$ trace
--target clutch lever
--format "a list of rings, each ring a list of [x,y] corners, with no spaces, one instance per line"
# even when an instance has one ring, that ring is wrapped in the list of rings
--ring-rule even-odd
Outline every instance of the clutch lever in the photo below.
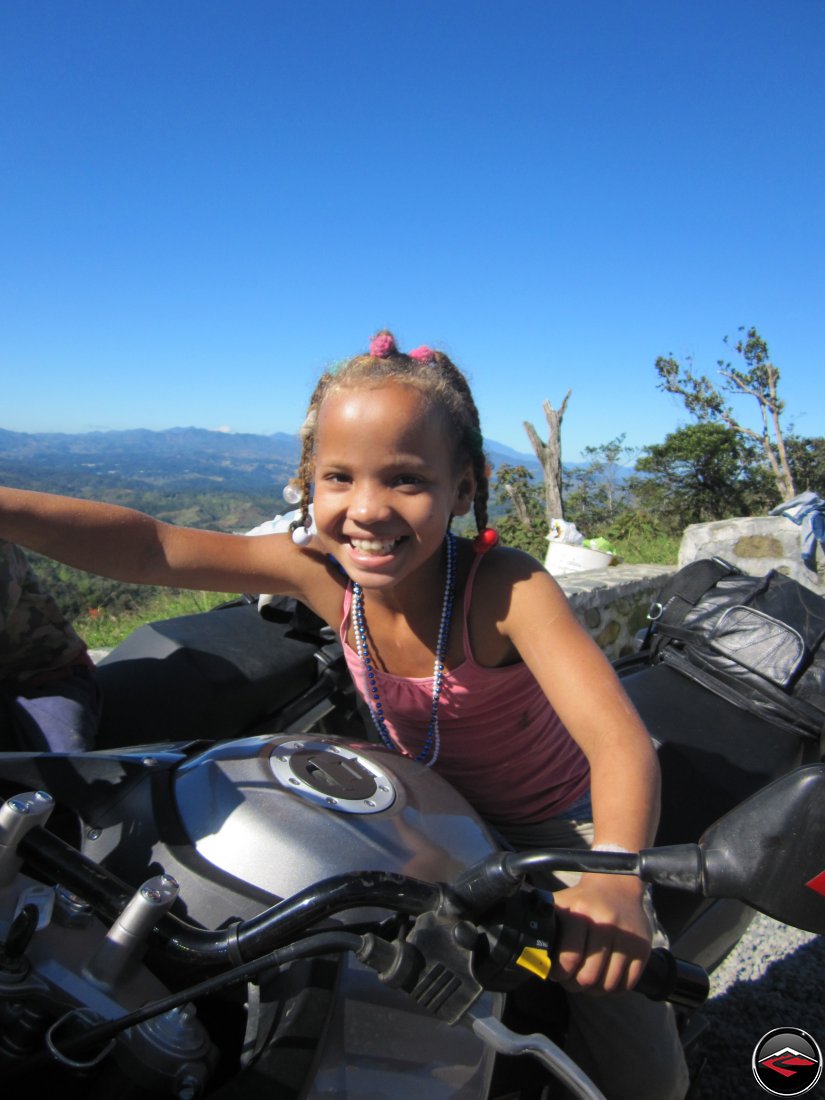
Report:
[[[477,1017],[472,1011],[468,1014],[467,1021],[476,1036],[498,1053],[510,1056],[530,1055],[537,1060],[579,1100],[607,1100],[604,1095],[578,1065],[554,1042],[548,1037],[539,1033],[524,1035],[514,1032],[497,1018],[489,1016]]]

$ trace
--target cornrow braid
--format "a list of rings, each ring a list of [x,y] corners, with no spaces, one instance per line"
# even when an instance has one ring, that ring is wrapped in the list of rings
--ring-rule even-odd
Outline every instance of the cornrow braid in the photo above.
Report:
[[[296,476],[291,483],[300,491],[300,501],[298,505],[298,518],[290,524],[290,531],[300,527],[308,529],[310,522],[310,510],[315,436],[319,410],[327,391],[332,374],[327,372],[319,380],[312,395],[306,416],[299,434],[302,445],[301,456]]]
[[[476,491],[473,504],[477,530],[481,531],[486,528],[488,521],[488,507],[489,485],[487,471],[487,459],[485,454],[479,414],[468,382],[465,376],[443,352],[433,352],[432,362],[435,368],[448,378],[455,392],[460,396],[466,419],[456,425],[461,431],[459,446],[471,463],[476,483]]]
[[[473,506],[478,532],[487,528],[489,487],[488,475],[479,415],[467,379],[446,354],[423,347],[408,355],[398,351],[392,333],[384,329],[372,338],[370,346],[372,354],[359,355],[326,371],[319,380],[310,400],[306,418],[301,429],[302,451],[298,471],[292,483],[300,492],[299,517],[291,527],[309,527],[312,478],[318,416],[322,405],[329,394],[340,389],[354,388],[361,384],[375,386],[394,381],[413,386],[444,411],[457,434],[456,460],[470,462],[477,483]]]

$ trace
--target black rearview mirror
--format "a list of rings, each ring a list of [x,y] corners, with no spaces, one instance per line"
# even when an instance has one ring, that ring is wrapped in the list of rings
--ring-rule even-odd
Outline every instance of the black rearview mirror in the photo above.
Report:
[[[698,844],[702,856],[704,889],[705,896],[735,898],[784,923],[819,934],[825,933],[825,764],[815,764],[799,768],[757,792],[706,830]]]

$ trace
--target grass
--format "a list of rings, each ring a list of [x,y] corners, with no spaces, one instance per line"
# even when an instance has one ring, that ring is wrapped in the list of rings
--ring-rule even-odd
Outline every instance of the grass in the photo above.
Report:
[[[668,565],[677,563],[681,536],[675,536],[642,532],[629,534],[622,539],[610,539],[622,562],[629,564],[659,564]]]
[[[113,648],[140,626],[147,622],[203,612],[237,597],[233,594],[171,589],[155,592],[136,609],[124,611],[111,611],[104,608],[93,608],[74,619],[73,626],[91,649]]]

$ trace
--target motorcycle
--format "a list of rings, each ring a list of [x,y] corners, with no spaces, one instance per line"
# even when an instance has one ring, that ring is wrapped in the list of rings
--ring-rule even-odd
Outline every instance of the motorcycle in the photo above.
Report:
[[[100,749],[83,755],[0,753],[0,1036],[0,1071],[5,1081],[106,1100],[110,1097],[375,1097],[483,1100],[551,1095],[552,1079],[585,1100],[603,1096],[547,1032],[559,1001],[552,996],[553,897],[529,883],[537,870],[636,875],[650,885],[673,951],[655,951],[639,988],[678,1005],[688,1042],[713,969],[738,941],[756,910],[808,931],[825,932],[825,769],[816,732],[776,724],[643,653],[617,669],[659,747],[665,796],[657,847],[633,854],[558,850],[506,852],[458,792],[432,771],[373,742],[360,718],[337,641],[299,605],[274,605],[266,619],[252,600],[142,628],[98,666],[106,702]],[[512,1024],[542,1018],[541,1030],[525,1035]]]

